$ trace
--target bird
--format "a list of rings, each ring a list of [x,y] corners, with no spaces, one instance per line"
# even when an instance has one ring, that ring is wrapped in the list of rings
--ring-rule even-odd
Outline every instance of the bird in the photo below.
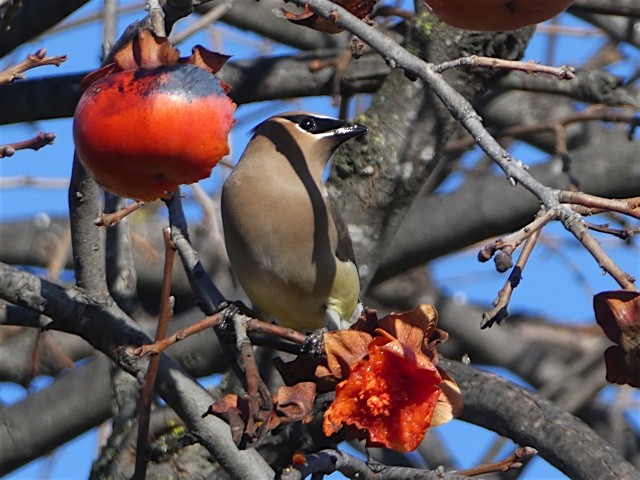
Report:
[[[299,331],[346,329],[357,320],[362,310],[359,276],[349,233],[322,180],[324,170],[335,150],[347,140],[365,134],[368,127],[326,116],[304,112],[287,112],[272,116],[254,128],[253,134],[237,164],[224,183],[221,196],[221,210],[224,238],[231,269],[254,307],[264,319]]]

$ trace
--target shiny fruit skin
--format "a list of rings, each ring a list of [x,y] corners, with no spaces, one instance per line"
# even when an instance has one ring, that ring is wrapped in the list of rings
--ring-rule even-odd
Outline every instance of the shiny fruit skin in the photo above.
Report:
[[[74,116],[73,134],[77,152],[83,164],[103,188],[118,195],[143,201],[165,197],[180,184],[192,183],[209,176],[213,167],[229,150],[227,137],[233,123],[234,104],[226,94],[218,79],[205,70],[189,64],[178,64],[168,67],[123,71],[111,74],[91,84],[80,100]]]
[[[545,21],[555,16],[568,8],[575,0],[425,0],[439,19],[452,26],[463,29],[481,31],[506,31],[513,30]]]

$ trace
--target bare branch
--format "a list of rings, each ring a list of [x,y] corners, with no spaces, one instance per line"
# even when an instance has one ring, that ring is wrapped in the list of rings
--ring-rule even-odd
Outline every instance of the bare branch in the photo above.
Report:
[[[55,133],[47,133],[41,132],[36,136],[27,140],[12,143],[4,145],[0,145],[0,159],[14,155],[17,150],[29,149],[36,150],[36,151],[45,146],[53,143],[56,137]]]
[[[130,355],[128,346],[150,344],[150,340],[109,297],[98,302],[87,297],[84,292],[76,288],[66,289],[4,264],[0,263],[0,297],[19,306],[25,307],[51,317],[59,330],[80,335],[108,356],[122,369],[137,377],[146,371],[147,359]],[[214,416],[203,420],[202,415],[213,401],[212,396],[200,385],[192,379],[178,363],[162,354],[158,370],[157,391],[185,422],[190,431],[194,434],[224,468],[243,478],[270,479],[275,474],[255,450],[239,451],[232,440],[228,425]],[[17,283],[21,285],[20,291],[12,287]]]
[[[555,67],[540,64],[539,62],[529,61],[514,61],[490,57],[474,56],[464,57],[454,60],[444,62],[434,66],[434,72],[441,73],[451,68],[468,67],[480,67],[496,69],[504,69],[524,72],[528,74],[541,73],[549,74],[555,76],[561,80],[572,80],[575,76],[575,68],[567,66]]]
[[[537,452],[534,448],[528,447],[521,447],[514,450],[516,451],[504,459],[498,462],[486,465],[477,466],[469,469],[456,472],[461,475],[473,476],[497,472],[505,472],[509,470],[522,468],[522,462],[537,454]]]
[[[493,374],[484,372],[467,365],[442,358],[440,364],[456,381],[463,393],[465,400],[465,407],[460,419],[491,429],[521,445],[529,445],[537,450],[542,457],[571,478],[638,478],[640,474],[633,465],[629,463],[610,445],[580,420],[564,411],[543,397],[529,390],[518,386]]]
[[[574,4],[570,7],[570,12],[579,11],[611,15],[633,17],[640,18],[640,7],[635,0],[617,0],[613,1],[607,0],[576,0]]]
[[[139,414],[135,469],[133,476],[134,480],[144,480],[146,476],[147,466],[149,462],[149,426],[154,389],[159,366],[160,356],[155,356],[151,359],[140,390],[139,405],[138,410]],[[163,280],[163,286],[161,296],[161,309],[155,337],[156,342],[163,340],[166,336],[169,323],[173,314],[173,304],[170,294],[172,273],[175,256],[175,248],[169,237],[169,229],[165,228],[163,232],[165,243],[165,258]]]
[[[103,213],[97,218],[92,222],[97,226],[110,227],[116,225],[129,215],[141,207],[145,205],[145,202],[136,201],[126,205],[126,206],[115,212],[111,213]]]
[[[203,14],[199,19],[184,30],[178,33],[172,33],[170,37],[171,42],[175,45],[177,45],[183,42],[190,37],[200,31],[209,27],[213,23],[227,13],[232,8],[232,3],[229,1],[218,5]]]
[[[50,57],[46,57],[47,50],[43,48],[33,54],[29,54],[25,60],[14,66],[0,72],[0,84],[10,83],[16,80],[24,78],[24,73],[29,70],[38,67],[48,65],[52,65],[59,66],[68,59],[66,55]]]
[[[583,206],[591,209],[595,209],[599,212],[606,211],[612,211],[621,213],[635,218],[640,220],[640,197],[624,199],[608,199],[580,192],[563,191],[558,194],[560,202]]]
[[[383,478],[387,480],[405,480],[409,478],[417,480],[463,480],[463,476],[453,473],[422,470],[406,467],[397,467],[385,466],[377,464],[373,465],[338,450],[325,449],[317,453],[305,456],[305,463],[301,465],[293,465],[284,469],[280,478],[284,480],[301,480],[311,475],[327,475],[339,471],[349,478],[356,478],[366,480],[374,480]]]

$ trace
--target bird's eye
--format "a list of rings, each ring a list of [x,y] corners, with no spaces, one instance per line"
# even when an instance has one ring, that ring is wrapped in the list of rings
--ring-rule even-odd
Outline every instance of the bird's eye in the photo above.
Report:
[[[306,131],[310,131],[313,132],[316,128],[317,127],[316,122],[312,117],[304,117],[299,124],[302,129]]]

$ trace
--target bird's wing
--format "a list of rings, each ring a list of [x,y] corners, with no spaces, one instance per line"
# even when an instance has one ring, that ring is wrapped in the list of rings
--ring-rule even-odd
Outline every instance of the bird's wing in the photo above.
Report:
[[[335,252],[336,257],[341,261],[356,264],[352,241],[347,227],[340,213],[337,209],[333,200],[330,196],[327,196],[327,203],[329,208],[329,212],[333,218],[337,233],[338,241]]]

